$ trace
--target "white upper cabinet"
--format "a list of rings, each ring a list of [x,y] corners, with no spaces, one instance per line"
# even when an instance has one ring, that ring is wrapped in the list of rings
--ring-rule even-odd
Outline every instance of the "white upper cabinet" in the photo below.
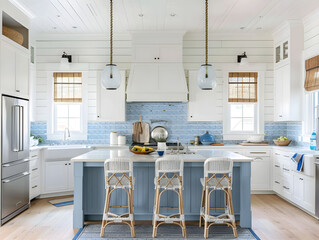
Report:
[[[97,88],[97,95],[98,93],[97,102],[97,120],[103,121],[118,122],[124,122],[126,119],[125,89],[126,85],[125,76],[125,71],[121,71],[121,84],[119,88],[115,90],[107,90],[103,88],[99,82],[98,81]]]
[[[218,85],[215,90],[202,90],[198,87],[197,82],[197,71],[189,71],[189,91],[188,114],[188,121],[222,121],[222,109],[221,104],[222,106],[221,100],[217,99],[219,94],[216,92]]]
[[[303,40],[303,26],[301,22],[291,21],[278,28],[274,35],[274,83],[275,93],[274,98],[275,102],[274,109],[274,121],[302,121],[302,94],[303,90],[302,71],[302,65],[301,61],[304,41]]]
[[[168,63],[172,62],[173,63],[177,63],[182,62],[182,46],[178,45],[138,45],[134,47],[133,61],[137,63]]]
[[[1,92],[7,94],[20,97],[27,98],[29,97],[29,54],[28,50],[23,48],[24,47],[16,46],[2,39],[1,44]]]

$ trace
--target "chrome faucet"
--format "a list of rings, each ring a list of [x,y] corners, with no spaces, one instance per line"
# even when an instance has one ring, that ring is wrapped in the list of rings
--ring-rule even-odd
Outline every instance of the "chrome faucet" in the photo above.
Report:
[[[65,128],[64,133],[64,141],[66,141],[70,139],[70,133],[69,128]]]
[[[180,142],[179,141],[179,137],[177,137],[177,154],[179,154],[179,148]]]

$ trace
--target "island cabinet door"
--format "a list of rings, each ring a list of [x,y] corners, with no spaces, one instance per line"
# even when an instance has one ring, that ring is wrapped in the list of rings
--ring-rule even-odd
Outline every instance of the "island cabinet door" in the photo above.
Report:
[[[153,215],[154,197],[155,191],[154,189],[155,167],[154,163],[134,163],[134,167],[133,167],[135,182],[133,196],[134,194],[134,214],[136,220],[151,220]]]

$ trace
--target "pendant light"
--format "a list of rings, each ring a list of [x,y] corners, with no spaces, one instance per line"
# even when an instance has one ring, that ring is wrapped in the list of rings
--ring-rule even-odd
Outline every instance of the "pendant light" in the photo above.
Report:
[[[101,81],[102,87],[106,88],[108,90],[115,90],[120,87],[121,82],[121,78],[120,73],[117,67],[113,62],[113,0],[110,0],[110,63],[105,66],[101,76]]]
[[[216,74],[211,64],[208,64],[208,0],[205,0],[205,56],[206,54],[205,64],[201,65],[201,66],[198,72],[197,81],[199,87],[203,90],[213,90],[216,86]]]

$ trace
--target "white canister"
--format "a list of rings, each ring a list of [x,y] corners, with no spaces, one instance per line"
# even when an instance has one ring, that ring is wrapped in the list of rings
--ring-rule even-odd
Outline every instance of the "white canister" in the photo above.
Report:
[[[118,135],[118,145],[121,145],[122,146],[126,144],[126,136],[124,135]]]
[[[157,145],[157,150],[162,151],[166,151],[166,142],[158,142]]]
[[[111,132],[110,135],[110,145],[117,145],[118,143],[118,133],[116,132]]]

